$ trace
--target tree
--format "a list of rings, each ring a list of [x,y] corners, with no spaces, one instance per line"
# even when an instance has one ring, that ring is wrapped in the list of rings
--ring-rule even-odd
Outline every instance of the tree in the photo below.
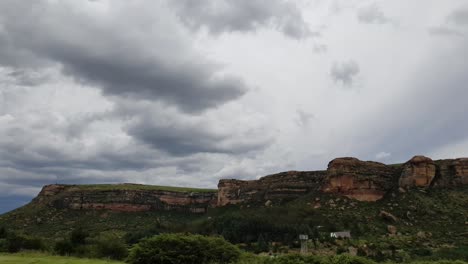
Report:
[[[128,254],[128,250],[126,245],[120,238],[113,234],[102,234],[95,240],[96,256],[102,258],[109,258],[113,259],[120,260],[124,259]]]
[[[2,239],[7,238],[8,233],[5,227],[1,226],[3,227],[0,227],[0,239]]]
[[[210,237],[198,235],[182,234],[163,234],[142,240],[131,249],[128,259],[129,263],[134,264],[150,264],[154,263],[165,264],[182,264],[189,263],[193,264],[216,263],[231,263],[238,260],[241,253],[239,249],[222,238],[218,237]]]
[[[265,239],[264,238],[262,234],[260,234],[257,241],[257,251],[260,252],[265,252],[269,251],[269,246]]]
[[[70,242],[74,245],[83,245],[86,243],[86,239],[89,235],[89,233],[85,231],[80,227],[73,230],[70,235]]]
[[[71,242],[70,240],[66,239],[65,240],[61,240],[56,242],[54,247],[54,251],[58,254],[63,256],[64,255],[69,255],[73,253],[74,251],[74,246]]]

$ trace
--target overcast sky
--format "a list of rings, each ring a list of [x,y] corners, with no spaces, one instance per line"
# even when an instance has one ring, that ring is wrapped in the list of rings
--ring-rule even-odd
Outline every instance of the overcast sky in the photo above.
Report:
[[[178,186],[215,187],[220,178],[252,179],[279,171],[324,169],[330,159],[341,156],[350,156],[387,163],[403,162],[419,153],[436,159],[468,156],[468,5],[465,0],[394,0],[390,1],[336,0],[158,0],[154,1],[100,0],[89,1],[57,0],[38,0],[32,1],[2,0],[0,4],[0,212],[19,206],[34,197],[45,183],[116,183],[127,182]]]

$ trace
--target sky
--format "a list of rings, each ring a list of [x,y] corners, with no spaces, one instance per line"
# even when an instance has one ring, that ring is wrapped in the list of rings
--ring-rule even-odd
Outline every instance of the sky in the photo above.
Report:
[[[214,188],[220,178],[255,179],[268,174],[291,170],[322,170],[332,158],[348,156],[388,163],[401,163],[419,154],[438,159],[468,156],[468,5],[465,0],[394,0],[390,1],[364,0],[132,0],[96,0],[92,1],[54,0],[19,1],[3,0],[0,4],[0,212],[7,211],[29,202],[45,184],[133,183]]]

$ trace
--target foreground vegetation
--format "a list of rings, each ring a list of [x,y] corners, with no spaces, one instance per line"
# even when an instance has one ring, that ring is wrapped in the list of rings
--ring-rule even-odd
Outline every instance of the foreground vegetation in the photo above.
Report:
[[[48,255],[41,253],[21,253],[17,254],[6,254],[0,255],[0,263],[5,264],[123,264],[123,262],[112,261],[108,260],[89,259],[70,257],[54,256]]]

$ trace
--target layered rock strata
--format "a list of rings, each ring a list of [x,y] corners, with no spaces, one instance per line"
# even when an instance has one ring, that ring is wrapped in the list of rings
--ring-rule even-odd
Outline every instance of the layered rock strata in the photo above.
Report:
[[[222,206],[230,204],[235,204],[247,202],[259,202],[268,200],[291,199],[299,197],[313,191],[318,191],[324,178],[326,173],[323,171],[308,172],[291,171],[263,177],[258,180],[252,180],[248,181],[231,179],[224,179],[219,181],[218,188],[218,200],[217,205]]]
[[[376,162],[368,161],[362,161],[355,158],[348,157],[344,158],[338,158],[331,161],[328,165],[327,174],[322,190],[327,193],[332,193],[341,195],[361,201],[375,201],[381,199],[389,190],[393,188],[399,172],[397,168]]]
[[[430,186],[433,180],[436,175],[436,167],[435,162],[431,159],[427,157],[421,156],[415,156],[403,165],[403,170],[401,176],[399,180],[399,186],[404,188],[411,187],[426,187]]]
[[[434,161],[428,157],[416,156],[401,165],[386,165],[378,162],[366,161],[348,157],[335,159],[330,162],[326,171],[290,171],[267,176],[254,180],[223,179],[219,181],[218,190],[201,190],[193,189],[129,184],[107,185],[46,185],[33,202],[44,204],[58,208],[66,208],[76,210],[105,210],[127,212],[156,211],[166,211],[170,210],[197,213],[205,213],[210,208],[232,204],[251,203],[272,206],[278,201],[291,200],[310,193],[326,193],[344,196],[361,201],[376,201],[382,198],[391,191],[395,193],[404,193],[413,188],[450,188],[464,185],[468,185],[468,158],[438,160]]]
[[[45,203],[56,208],[65,208],[79,210],[87,209],[96,210],[106,210],[128,212],[155,211],[163,211],[168,210],[192,212],[193,213],[205,213],[209,207],[215,206],[217,192],[185,192],[161,190],[152,190],[143,188],[139,189],[134,187],[127,189],[121,185],[116,185],[115,189],[84,188],[79,186],[69,185],[46,185],[35,200],[40,203]]]

